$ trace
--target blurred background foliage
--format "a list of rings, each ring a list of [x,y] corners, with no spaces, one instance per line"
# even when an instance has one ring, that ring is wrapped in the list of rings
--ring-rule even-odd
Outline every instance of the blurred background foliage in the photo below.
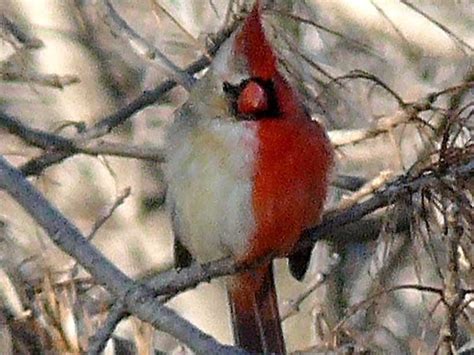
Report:
[[[474,30],[473,2],[469,0],[396,1],[392,0],[279,0],[265,13],[266,24],[289,78],[303,91],[311,113],[327,126],[338,150],[337,173],[385,180],[425,163],[440,146],[448,112],[473,103],[472,88],[441,96],[434,106],[418,114],[431,128],[410,121],[390,126],[389,133],[380,129],[380,122],[400,115],[400,101],[370,78],[379,78],[406,103],[422,101],[428,94],[474,80],[473,58]],[[448,262],[442,208],[421,208],[426,196],[418,196],[378,213],[378,218],[387,217],[380,236],[338,245],[321,241],[315,248],[310,271],[302,284],[288,277],[285,261],[278,261],[278,284],[283,310],[324,273],[328,280],[305,298],[297,312],[289,312],[284,324],[289,351],[369,351],[377,353],[431,353],[440,346],[446,315],[437,294],[408,290],[378,295],[351,317],[346,316],[368,296],[397,284],[420,284],[443,288]],[[0,4],[0,109],[21,119],[25,125],[71,137],[176,74],[165,65],[140,54],[124,34],[108,26],[108,15],[101,0],[3,0]],[[53,247],[37,226],[13,201],[0,191],[0,347],[3,353],[27,353],[52,349],[58,352],[80,352],[104,317],[108,297],[66,256]],[[96,157],[78,154],[31,178],[37,187],[86,234],[94,231],[94,243],[125,272],[136,277],[172,266],[172,236],[164,202],[165,188],[160,167],[156,162],[102,155]],[[184,68],[206,52],[206,46],[220,29],[241,18],[251,2],[234,0],[184,1],[160,0],[112,1],[119,15],[144,39],[165,54],[177,68]],[[186,90],[179,86],[106,136],[108,140],[159,148],[174,112],[186,99]],[[178,296],[170,303],[187,318],[225,343],[231,342],[225,292],[219,280]],[[121,323],[106,352],[185,351],[168,336],[151,332],[151,328],[133,319]],[[0,153],[18,167],[43,152],[0,129]],[[459,256],[463,287],[473,289],[471,227],[462,216],[467,244],[460,246]],[[473,340],[472,304],[467,304],[460,319],[456,349]],[[471,125],[460,124],[452,146],[472,147]],[[336,209],[348,192],[334,187],[327,209]],[[93,227],[121,196],[125,200],[96,232]],[[26,41],[17,40],[8,29],[6,18],[27,34]],[[393,217],[408,211],[410,227],[398,230]],[[354,135],[372,130],[376,132],[369,139],[353,140]],[[472,188],[461,191],[472,202]],[[352,72],[350,79],[333,80]]]

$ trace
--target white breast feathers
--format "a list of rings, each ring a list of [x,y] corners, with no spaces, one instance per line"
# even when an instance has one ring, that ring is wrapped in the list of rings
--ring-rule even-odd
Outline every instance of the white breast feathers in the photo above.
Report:
[[[215,118],[217,119],[202,119],[192,122],[179,119],[170,130],[166,172],[168,184],[168,202],[173,209],[175,233],[179,236],[180,240],[199,262],[205,262],[231,255],[242,255],[247,249],[249,240],[255,231],[255,224],[252,203],[252,195],[255,157],[257,149],[256,126],[254,122],[240,122]]]

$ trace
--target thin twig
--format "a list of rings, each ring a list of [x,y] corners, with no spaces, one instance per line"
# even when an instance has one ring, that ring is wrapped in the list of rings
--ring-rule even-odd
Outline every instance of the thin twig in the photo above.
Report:
[[[417,13],[424,17],[432,23],[434,24],[447,34],[450,37],[455,40],[456,43],[458,43],[467,48],[471,51],[474,51],[474,48],[467,43],[462,39],[451,31],[451,30],[441,23],[409,2],[405,0],[400,0],[400,2],[408,7]]]
[[[346,209],[354,205],[365,197],[372,194],[377,190],[384,186],[393,176],[393,171],[389,170],[382,171],[375,177],[366,183],[356,191],[348,196],[344,196],[341,200],[337,207],[338,210]]]
[[[112,142],[108,142],[103,140],[90,140],[67,138],[56,134],[29,127],[18,119],[4,112],[0,111],[0,126],[22,139],[28,144],[40,148],[49,152],[55,152],[60,155],[65,154],[75,154],[80,153],[93,156],[104,155],[111,155],[128,158],[140,159],[158,162],[163,162],[164,158],[163,149],[161,148],[140,146],[128,144]]]
[[[115,302],[110,309],[106,319],[102,325],[99,329],[89,340],[89,347],[87,351],[88,355],[96,355],[101,354],[112,335],[118,325],[127,315],[127,310],[125,306],[121,301]]]
[[[385,90],[392,96],[395,98],[398,103],[399,107],[403,108],[407,105],[398,93],[397,93],[388,85],[378,77],[376,75],[366,72],[362,70],[353,70],[347,74],[336,78],[334,80],[336,83],[340,81],[351,79],[363,79],[371,81]]]
[[[62,137],[58,135],[31,128],[22,123],[20,120],[0,110],[0,128],[4,128],[10,133],[19,137],[32,146],[44,149],[58,149],[74,151],[74,144],[70,139]]]
[[[128,25],[126,21],[119,15],[112,5],[109,0],[105,0],[103,4],[105,11],[104,19],[112,29],[116,30],[121,36],[127,39],[130,44],[130,46],[137,54],[158,65],[172,74],[172,79],[174,79],[181,85],[188,90],[190,90],[195,81],[192,75],[176,66],[164,53],[144,39]]]
[[[326,32],[343,40],[348,43],[353,45],[361,49],[365,52],[378,57],[381,58],[383,57],[377,54],[376,54],[373,48],[366,44],[362,42],[355,39],[351,38],[344,34],[340,32],[333,30],[310,19],[304,18],[297,15],[286,12],[279,10],[273,9],[268,11],[281,15],[288,18],[294,21],[312,26],[322,31]]]
[[[351,306],[346,312],[346,316],[340,321],[337,324],[332,331],[333,333],[337,333],[342,326],[355,314],[363,308],[372,303],[378,299],[382,296],[394,292],[404,290],[415,290],[420,292],[424,292],[433,293],[441,297],[443,294],[443,290],[439,288],[427,286],[416,284],[407,284],[405,285],[401,285],[395,286],[376,292],[363,300]]]
[[[383,117],[375,121],[375,126],[365,129],[342,130],[330,131],[329,134],[333,146],[340,147],[356,144],[369,139],[377,137],[382,134],[390,133],[396,127],[411,122],[415,122],[434,130],[438,127],[434,127],[427,122],[421,119],[418,114],[425,111],[433,110],[433,103],[443,95],[469,88],[474,87],[474,82],[471,81],[455,85],[437,92],[431,93],[414,102],[409,103],[405,103],[399,95],[385,83],[375,76],[371,74],[359,71],[355,71],[334,79],[337,81],[358,78],[374,81],[381,86],[395,97],[400,106],[399,110],[393,115]]]
[[[36,49],[40,48],[44,46],[43,42],[37,38],[30,36],[22,30],[12,21],[3,14],[0,14],[0,28],[6,32],[10,33],[17,41],[29,49]]]
[[[130,196],[131,192],[131,188],[127,187],[119,194],[112,205],[107,210],[104,214],[97,219],[89,233],[86,238],[90,241],[94,238],[97,232],[112,215],[116,209],[124,203],[126,199]]]
[[[88,142],[77,143],[76,148],[78,152],[92,156],[105,155],[110,155],[119,157],[146,160],[160,163],[164,162],[164,155],[163,148],[148,146],[137,145],[114,142],[110,142],[103,140],[96,140]]]
[[[134,114],[148,106],[154,104],[177,85],[176,81],[168,79],[151,91],[144,91],[140,96],[124,107],[100,120],[93,126],[78,135],[77,139],[85,140],[85,141],[103,136],[124,123],[131,118]],[[37,158],[31,160],[20,167],[21,172],[26,176],[39,174],[45,169],[50,166],[60,162],[75,154],[74,152],[64,152],[52,151],[44,154]],[[213,41],[208,50],[209,55],[213,56],[235,28],[236,23],[232,23],[229,27],[222,30],[214,37]],[[199,72],[207,67],[211,62],[206,54],[201,57],[186,68],[186,72],[191,75]]]
[[[170,19],[191,41],[197,44],[199,44],[199,43],[195,37],[175,18],[167,9],[156,0],[150,0],[151,3],[154,8],[153,11],[156,17],[157,13],[156,9],[157,9],[164,13],[166,17]]]
[[[324,284],[325,284],[332,274],[332,272],[339,263],[339,258],[333,258],[333,262],[331,264],[329,268],[325,273],[321,273],[317,275],[316,280],[309,286],[295,299],[289,301],[283,306],[280,317],[282,321],[283,321],[290,317],[298,312],[301,305],[308,297]]]
[[[374,0],[369,0],[372,5],[380,14],[389,24],[395,32],[402,40],[411,51],[411,46],[409,41],[407,39],[402,32],[390,18],[383,9],[379,6],[378,6]]]
[[[46,232],[55,245],[75,259],[101,284],[118,298],[123,300],[129,312],[135,315],[142,320],[151,324],[156,328],[171,334],[197,352],[202,353],[217,353],[222,352],[243,353],[234,347],[220,345],[214,338],[203,332],[181,317],[175,312],[159,303],[154,297],[154,292],[148,288],[135,282],[127,276],[105,257],[93,245],[89,243],[79,230],[54,207],[32,186],[18,170],[13,167],[4,159],[0,156],[0,188],[4,190],[25,209]]]
[[[10,70],[7,68],[0,68],[0,81],[21,82],[31,83],[47,87],[62,89],[67,86],[75,84],[80,83],[80,78],[76,75],[68,75],[46,74],[25,71],[23,70]]]
[[[121,205],[122,205],[126,198],[130,195],[131,191],[130,186],[121,192],[112,205],[106,212],[97,219],[86,238],[90,242],[95,236],[99,229],[103,226],[106,221],[110,219],[116,209]],[[78,271],[78,265],[79,265],[77,261],[75,261],[73,266],[72,266],[70,274],[71,274],[71,279],[75,279],[77,275]]]

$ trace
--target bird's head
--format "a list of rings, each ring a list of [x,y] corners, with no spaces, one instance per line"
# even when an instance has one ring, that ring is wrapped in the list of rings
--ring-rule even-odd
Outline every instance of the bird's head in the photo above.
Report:
[[[251,120],[284,118],[289,116],[307,116],[297,94],[290,86],[280,73],[277,56],[266,34],[262,19],[262,5],[260,0],[257,0],[252,10],[243,23],[221,47],[208,71],[192,91],[188,102],[198,118],[204,116],[214,118],[237,120]]]

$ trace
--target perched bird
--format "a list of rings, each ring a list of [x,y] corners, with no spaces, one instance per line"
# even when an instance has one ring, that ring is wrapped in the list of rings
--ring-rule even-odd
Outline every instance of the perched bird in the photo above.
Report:
[[[322,126],[311,119],[300,97],[280,71],[277,55],[265,33],[261,18],[262,4],[258,1],[239,29],[222,45],[209,69],[191,91],[189,99],[179,111],[168,135],[166,178],[168,183],[167,200],[171,210],[176,242],[176,259],[181,266],[189,264],[191,257],[199,263],[207,262],[225,257],[231,257],[238,262],[251,263],[270,255],[283,256],[290,254],[302,231],[319,223],[328,188],[329,176],[333,160],[333,150]],[[245,273],[228,277],[227,284],[235,341],[238,346],[252,353],[286,353],[280,321],[271,260],[255,269]]]

